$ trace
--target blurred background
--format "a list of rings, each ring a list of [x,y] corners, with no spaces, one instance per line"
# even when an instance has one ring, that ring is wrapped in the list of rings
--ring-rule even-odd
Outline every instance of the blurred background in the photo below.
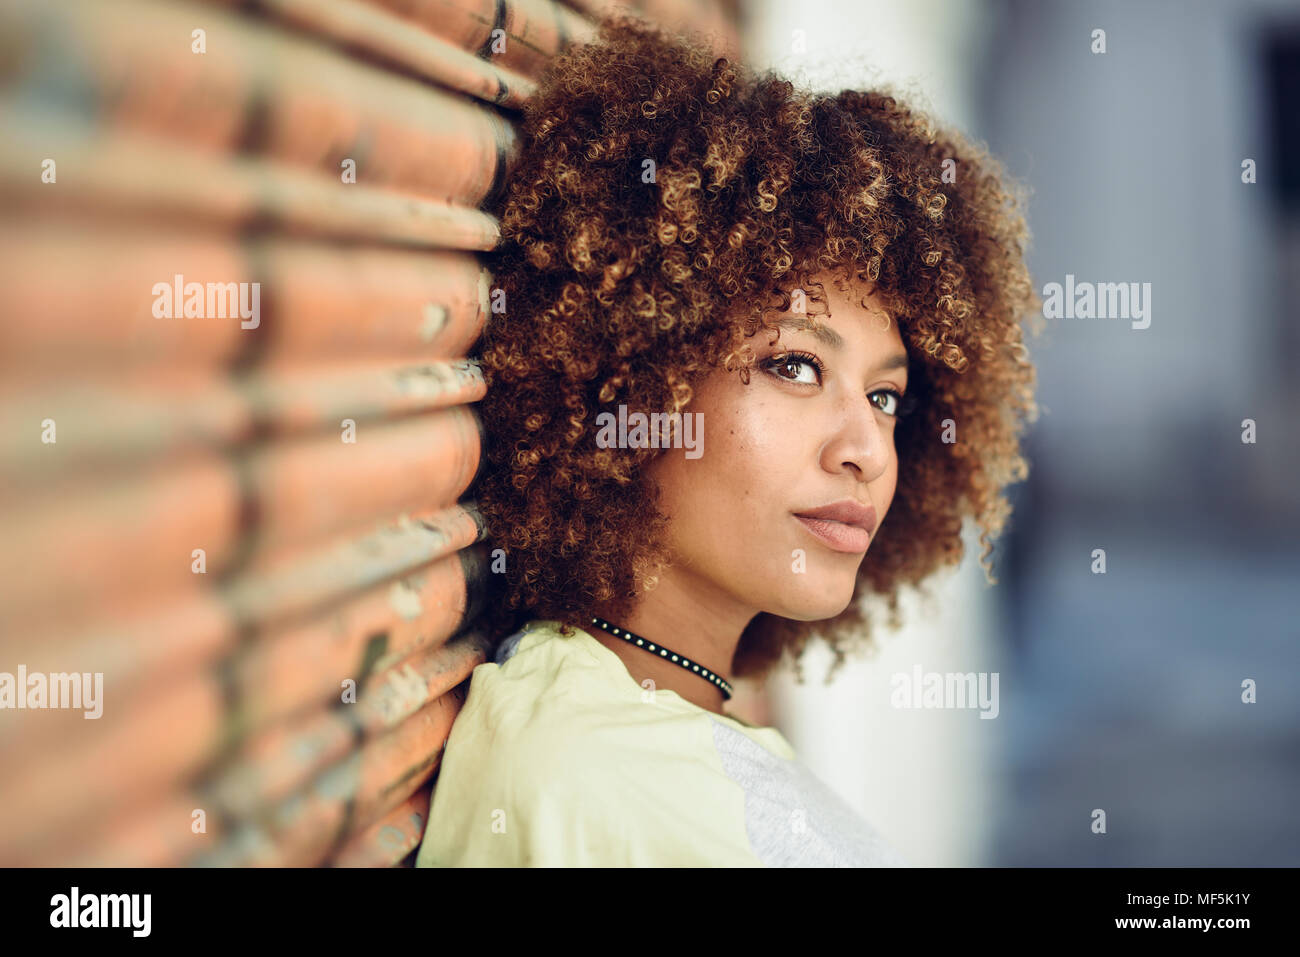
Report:
[[[410,866],[442,752],[472,672],[493,650],[476,628],[491,546],[468,491],[480,462],[482,376],[464,359],[483,327],[491,279],[476,257],[496,243],[496,222],[480,209],[498,194],[515,153],[517,116],[549,56],[594,34],[594,20],[619,2],[347,0],[0,0],[0,672],[102,673],[102,716],[86,721],[79,710],[0,710],[0,864]],[[1031,268],[1037,282],[1150,282],[1151,326],[1101,319],[1055,319],[1031,345],[1044,413],[1027,438],[1030,478],[1013,489],[1013,523],[993,555],[997,586],[986,585],[970,528],[965,561],[904,602],[905,626],[823,686],[829,654],[810,654],[802,686],[786,674],[737,695],[737,714],[782,728],[803,760],[918,865],[1295,865],[1300,863],[1300,673],[1297,651],[1300,316],[1300,11],[1294,2],[1131,2],[646,0],[642,14],[822,90],[885,83],[989,147],[1030,190]],[[914,671],[998,673],[999,714],[891,707],[891,676]],[[221,287],[185,315],[186,282]]]

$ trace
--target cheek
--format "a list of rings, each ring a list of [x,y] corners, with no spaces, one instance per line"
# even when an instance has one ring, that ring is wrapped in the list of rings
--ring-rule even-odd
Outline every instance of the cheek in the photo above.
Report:
[[[738,469],[743,465],[748,472],[770,464],[775,453],[783,446],[789,446],[789,432],[787,424],[779,420],[779,407],[757,398],[751,402],[739,404],[725,410],[725,417],[719,424],[723,449],[727,455],[735,456]]]
[[[671,450],[650,467],[663,492],[663,508],[674,520],[676,537],[695,540],[697,546],[711,544],[733,549],[738,541],[751,540],[790,489],[793,477],[783,473],[793,462],[788,424],[775,420],[778,410],[753,391],[745,393],[738,382],[734,390],[725,383],[703,393],[695,407],[703,414],[703,456],[687,460],[681,450]]]
[[[807,451],[799,447],[800,432],[781,403],[765,401],[765,397],[753,390],[715,404],[713,413],[705,419],[705,456],[689,466],[699,467],[699,506],[707,511],[706,518],[715,525],[725,524],[738,541],[752,541],[772,524],[772,516],[780,512],[796,482],[801,455],[806,461]]]

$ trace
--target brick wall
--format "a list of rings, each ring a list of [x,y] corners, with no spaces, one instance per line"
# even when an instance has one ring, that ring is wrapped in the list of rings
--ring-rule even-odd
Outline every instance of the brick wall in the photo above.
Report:
[[[467,495],[480,464],[482,375],[466,357],[482,329],[492,280],[475,254],[493,248],[498,227],[482,208],[499,192],[517,147],[514,122],[548,56],[591,37],[607,4],[457,0],[279,0],[190,2],[6,0],[0,11],[0,289],[0,697],[6,673],[11,702],[0,714],[0,865],[411,865],[442,751],[474,668],[492,653],[476,624],[491,537]],[[735,52],[737,12],[731,3],[662,0],[639,7],[658,22],[712,32],[721,52]],[[95,719],[58,674],[93,676],[75,687],[99,700]],[[63,695],[30,708],[43,677]]]

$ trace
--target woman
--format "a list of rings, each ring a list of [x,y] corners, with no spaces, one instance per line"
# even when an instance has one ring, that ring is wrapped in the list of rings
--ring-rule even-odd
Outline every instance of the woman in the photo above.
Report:
[[[750,726],[724,710],[734,678],[760,678],[784,659],[797,668],[809,637],[819,632],[842,663],[853,639],[868,636],[867,595],[880,596],[898,626],[897,591],[962,558],[962,518],[980,523],[983,567],[1010,511],[1001,489],[1027,473],[1017,437],[1038,412],[1019,322],[1039,306],[1023,260],[1027,229],[1002,170],[980,150],[880,92],[811,95],[628,18],[606,22],[599,39],[554,60],[522,119],[522,152],[499,210],[503,237],[490,262],[505,310],[490,317],[478,355],[490,388],[480,407],[490,444],[477,498],[499,557],[499,594],[484,625],[503,638],[493,662],[478,666],[443,755],[418,865],[868,865],[905,863],[874,830],[806,770],[777,729]]]

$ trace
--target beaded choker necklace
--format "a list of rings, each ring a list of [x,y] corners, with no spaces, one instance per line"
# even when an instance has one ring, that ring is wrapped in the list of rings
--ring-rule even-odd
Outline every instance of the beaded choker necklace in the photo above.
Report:
[[[592,617],[590,622],[610,634],[624,639],[629,643],[659,655],[665,659],[679,665],[688,671],[705,678],[714,684],[722,691],[725,700],[732,698],[732,687],[726,680],[702,665],[673,652],[660,644],[654,643],[624,628],[619,627],[599,617]]]

